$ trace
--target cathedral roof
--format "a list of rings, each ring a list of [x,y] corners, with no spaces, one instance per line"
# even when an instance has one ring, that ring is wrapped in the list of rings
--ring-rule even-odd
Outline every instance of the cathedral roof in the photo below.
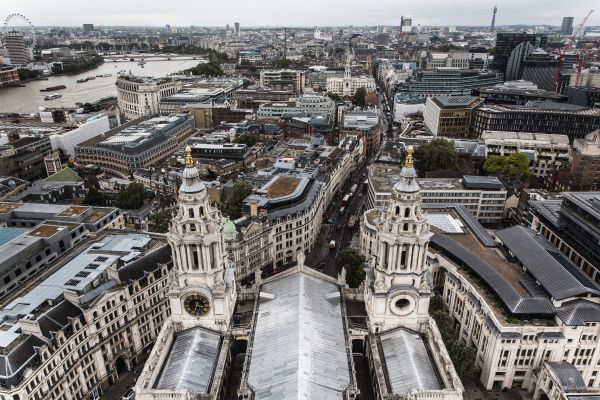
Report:
[[[336,284],[306,272],[297,272],[264,284],[260,291],[265,293],[265,298],[260,303],[254,335],[248,378],[248,383],[253,387],[256,400],[287,399],[344,399],[343,392],[352,382],[339,289]]]

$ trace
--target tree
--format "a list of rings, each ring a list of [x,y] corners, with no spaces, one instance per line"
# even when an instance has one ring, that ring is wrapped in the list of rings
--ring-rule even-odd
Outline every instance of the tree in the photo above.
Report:
[[[169,230],[170,222],[173,218],[175,214],[175,208],[167,208],[152,213],[150,216],[149,227],[149,232],[165,233]]]
[[[232,192],[230,196],[227,200],[224,206],[224,212],[232,219],[240,218],[241,214],[242,204],[243,200],[251,194],[253,190],[251,185],[244,181],[236,181]]]
[[[379,100],[377,94],[372,92],[368,94],[367,95],[365,99],[366,105],[368,105],[370,107],[374,107],[378,105]]]
[[[82,203],[83,205],[96,206],[105,206],[106,204],[106,200],[104,194],[93,187],[91,187],[88,191],[85,198],[83,199]]]
[[[511,177],[509,178],[524,179],[529,178],[532,174],[529,169],[530,159],[523,153],[518,152],[505,156],[488,156],[484,163],[483,168],[486,173],[494,175],[498,175],[504,178]]]
[[[327,95],[330,99],[336,102],[338,102],[342,101],[342,98],[337,94],[332,92],[328,92]]]
[[[285,58],[284,59],[280,59],[278,60],[274,63],[276,68],[285,69],[290,67],[291,63],[291,62],[289,59]]]
[[[237,137],[234,141],[234,143],[245,144],[249,147],[252,147],[258,140],[256,136],[252,134],[246,133],[245,133]]]
[[[348,247],[338,253],[335,260],[337,273],[340,274],[343,268],[346,272],[346,281],[350,288],[358,288],[365,279],[366,273],[364,269],[365,257],[355,249],[350,247]]]
[[[138,209],[144,204],[144,200],[146,196],[146,189],[143,184],[134,182],[130,184],[123,190],[118,194],[116,202],[116,206],[120,208],[127,209]]]
[[[363,87],[359,87],[355,92],[352,98],[352,103],[356,106],[361,107],[361,108],[365,106],[366,102],[366,89]]]
[[[477,372],[475,363],[476,359],[476,353],[475,349],[466,345],[458,339],[457,334],[454,328],[454,319],[448,313],[441,297],[435,296],[430,303],[430,315],[435,321],[451,359],[460,378],[464,381],[469,382],[474,380]]]
[[[424,173],[440,170],[457,170],[457,155],[452,143],[444,139],[435,139],[429,143],[419,146],[415,156],[419,163],[419,172]]]

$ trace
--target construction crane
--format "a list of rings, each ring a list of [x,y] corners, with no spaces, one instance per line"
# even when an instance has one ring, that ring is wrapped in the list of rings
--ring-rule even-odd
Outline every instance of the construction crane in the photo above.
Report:
[[[576,39],[579,35],[584,27],[585,23],[586,23],[590,16],[594,11],[595,10],[590,10],[589,12],[581,22],[579,25],[577,25],[573,32],[573,34],[571,40],[573,47],[575,47]]]

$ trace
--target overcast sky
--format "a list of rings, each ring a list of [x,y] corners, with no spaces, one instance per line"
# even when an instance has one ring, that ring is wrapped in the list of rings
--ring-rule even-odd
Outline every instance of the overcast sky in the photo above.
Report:
[[[494,5],[498,3],[497,25],[522,24],[541,24],[560,25],[563,16],[574,16],[576,25],[594,5],[598,8],[597,0],[566,1],[562,0],[360,0],[197,0],[177,1],[155,0],[56,0],[49,2],[38,0],[21,0],[12,2],[1,0],[3,13],[23,13],[36,25],[76,26],[86,23],[106,25],[190,26],[223,26],[238,21],[242,26],[317,26],[362,25],[398,25],[401,15],[413,15],[413,25],[489,25]],[[587,25],[600,25],[600,10],[593,13]]]

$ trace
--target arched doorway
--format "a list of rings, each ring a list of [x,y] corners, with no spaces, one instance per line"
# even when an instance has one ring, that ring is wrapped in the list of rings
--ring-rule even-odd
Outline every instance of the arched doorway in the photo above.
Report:
[[[128,371],[129,367],[128,363],[122,355],[115,360],[115,367],[116,371],[119,376]]]

